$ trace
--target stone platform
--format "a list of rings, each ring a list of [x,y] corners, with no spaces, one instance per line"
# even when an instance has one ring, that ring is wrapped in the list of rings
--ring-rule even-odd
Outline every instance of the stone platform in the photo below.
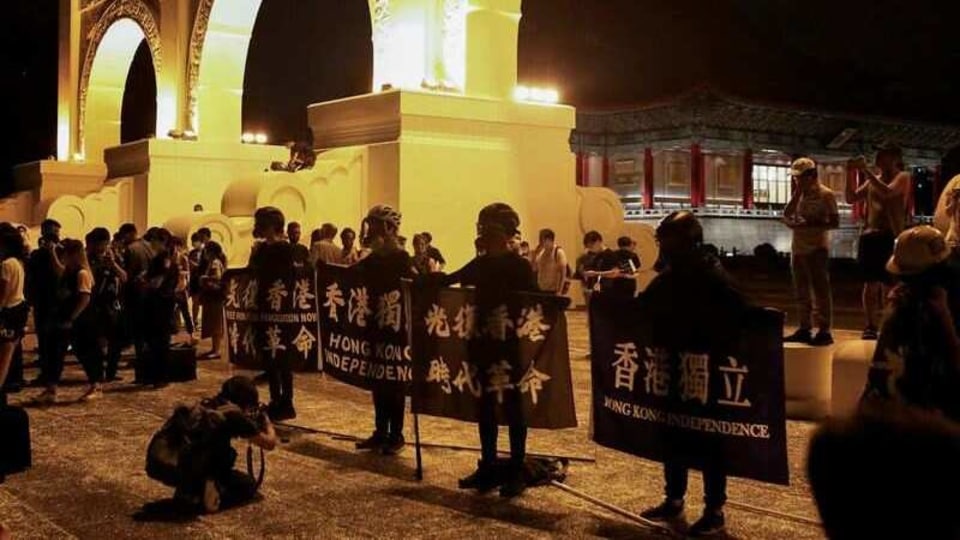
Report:
[[[133,517],[145,503],[170,497],[170,490],[148,479],[143,470],[145,445],[175,404],[213,394],[231,370],[224,360],[202,363],[199,381],[150,392],[119,383],[108,388],[105,399],[89,404],[69,403],[31,411],[35,468],[0,485],[0,520],[13,530],[14,538],[412,538],[667,538],[552,487],[534,488],[513,502],[456,490],[456,479],[472,471],[478,457],[477,453],[424,448],[425,480],[415,482],[413,445],[394,459],[355,453],[351,442],[320,435],[292,434],[288,443],[268,456],[267,476],[259,503],[186,522],[136,522]],[[570,315],[570,339],[579,428],[560,432],[531,431],[529,451],[595,457],[596,463],[572,463],[566,484],[634,512],[660,501],[662,486],[660,465],[595,446],[588,440],[589,380],[584,314]],[[811,498],[804,470],[806,448],[814,423],[788,422],[791,487],[784,488],[736,479],[730,480],[729,537],[743,539],[823,539]],[[372,430],[372,405],[368,394],[321,376],[297,376],[298,424],[361,437]],[[423,441],[461,445],[478,445],[475,426],[441,419],[421,418]],[[82,391],[83,374],[75,364],[68,369],[61,399],[77,398]],[[692,473],[688,501],[688,519],[699,517],[702,486],[698,474]],[[739,504],[795,515],[800,520],[769,516]],[[14,400],[28,399],[39,391],[29,389]],[[408,416],[407,439],[412,440],[412,417]]]

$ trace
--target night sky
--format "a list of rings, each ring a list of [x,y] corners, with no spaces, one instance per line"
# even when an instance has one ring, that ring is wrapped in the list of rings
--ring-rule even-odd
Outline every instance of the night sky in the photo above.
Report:
[[[960,123],[960,75],[960,41],[953,30],[960,14],[960,3],[936,0],[525,0],[520,39],[520,79],[527,84],[559,87],[564,101],[582,108],[620,108],[666,98],[697,86],[709,86],[741,97],[829,110]],[[370,88],[372,66],[367,0],[264,0],[250,49],[244,102],[244,122],[246,129],[267,132],[275,142],[293,138],[306,127],[305,105],[363,92]],[[56,0],[16,0],[4,3],[9,15],[2,16],[2,72],[8,98],[3,104],[4,118],[12,118],[12,142],[2,146],[3,187],[7,185],[11,165],[50,156],[55,151],[57,43]],[[123,139],[135,139],[152,132],[154,84],[148,51],[144,48],[133,64],[124,107]]]

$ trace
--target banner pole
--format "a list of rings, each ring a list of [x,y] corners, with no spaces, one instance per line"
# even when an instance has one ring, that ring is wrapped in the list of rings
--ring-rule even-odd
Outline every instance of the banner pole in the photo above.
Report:
[[[416,465],[415,479],[418,481],[423,481],[422,447],[419,426],[419,416],[417,412],[416,401],[417,393],[414,382],[411,394],[411,407],[414,418],[415,455]],[[401,287],[403,291],[404,303],[405,326],[407,337],[407,346],[413,351],[412,310],[412,280],[408,279],[401,279]]]
[[[637,523],[647,528],[655,530],[666,534],[672,537],[678,537],[678,534],[668,526],[651,521],[631,512],[585,493],[560,482],[555,480],[551,480],[550,485],[581,499],[601,507],[607,510]]]

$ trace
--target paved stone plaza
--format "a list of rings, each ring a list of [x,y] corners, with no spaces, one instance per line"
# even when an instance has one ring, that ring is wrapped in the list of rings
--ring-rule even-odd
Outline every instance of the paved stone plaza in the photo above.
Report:
[[[249,538],[276,537],[317,538],[528,538],[563,537],[662,538],[666,537],[550,486],[533,489],[513,502],[456,490],[456,479],[472,471],[478,456],[476,452],[424,448],[425,480],[414,481],[414,453],[412,444],[396,459],[358,454],[350,441],[322,435],[289,432],[289,442],[268,456],[267,476],[260,501],[244,507],[183,522],[158,521],[140,522],[133,518],[145,503],[170,497],[171,491],[145,477],[144,450],[149,438],[179,401],[188,402],[213,393],[231,371],[225,360],[202,363],[198,381],[157,391],[143,390],[120,383],[108,388],[105,399],[90,404],[70,403],[30,411],[34,448],[34,468],[0,486],[0,520],[13,530],[14,538]],[[597,447],[588,440],[589,380],[584,314],[570,314],[570,340],[579,428],[557,432],[531,431],[530,451],[596,458],[596,463],[571,463],[567,485],[636,513],[661,498],[660,465]],[[815,425],[791,421],[788,426],[791,487],[783,488],[736,479],[730,481],[727,517],[731,539],[823,538],[804,472],[806,443]],[[367,393],[317,375],[297,376],[298,425],[356,436],[366,436],[372,428],[372,406]],[[474,425],[433,418],[420,419],[423,441],[472,446],[478,444]],[[71,382],[60,392],[63,401],[80,396],[83,378],[78,366],[69,367],[66,378]],[[701,487],[698,473],[692,475],[687,515],[691,521],[700,515]],[[31,388],[14,400],[25,400],[39,391]],[[412,417],[408,417],[407,438],[412,441]],[[780,512],[794,517],[766,515],[764,511]]]

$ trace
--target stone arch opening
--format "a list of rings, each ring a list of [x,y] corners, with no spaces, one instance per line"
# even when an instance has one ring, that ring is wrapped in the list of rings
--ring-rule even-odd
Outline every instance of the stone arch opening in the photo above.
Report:
[[[308,2],[291,2],[284,0],[263,0],[253,32],[246,62],[242,110],[244,132],[266,132],[272,143],[280,144],[294,140],[302,140],[307,123],[306,110],[309,105],[362,94],[369,91],[372,84],[373,54],[368,7],[362,2],[345,2],[341,0],[312,0]]]
[[[121,131],[120,140],[121,144],[157,136],[158,94],[157,78],[153,68],[152,57],[148,43],[145,39],[140,45],[134,56],[128,75],[123,96],[121,118]]]
[[[243,129],[243,109],[245,81],[251,43],[264,0],[200,0],[190,43],[190,57],[188,65],[188,128],[194,131],[204,140],[222,142],[238,142]],[[335,15],[319,22],[336,25],[336,12],[357,7],[344,8],[342,0],[319,2]],[[369,21],[371,7],[362,2],[357,2]],[[381,0],[369,0],[371,5],[388,3]],[[363,37],[370,40],[370,30]],[[278,58],[277,62],[286,62],[286,59]],[[372,28],[372,20],[367,27]]]
[[[104,148],[120,144],[124,94],[135,56],[142,43],[149,40],[148,34],[140,24],[132,18],[122,17],[109,24],[99,41],[92,44],[85,67],[85,76],[81,84],[80,152],[89,160],[102,161]],[[156,52],[149,46],[155,73],[158,60]]]

